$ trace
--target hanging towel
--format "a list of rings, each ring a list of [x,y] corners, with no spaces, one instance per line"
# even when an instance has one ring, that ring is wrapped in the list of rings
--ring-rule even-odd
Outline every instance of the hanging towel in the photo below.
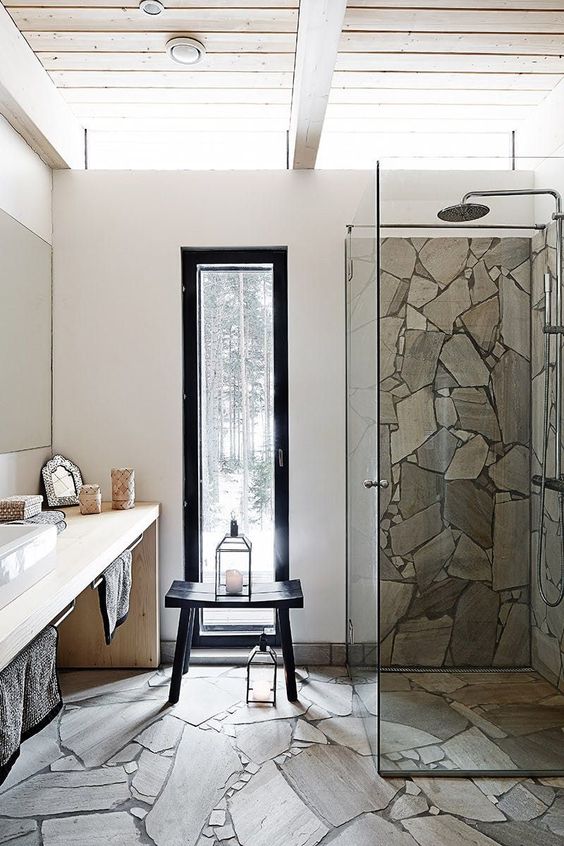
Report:
[[[132,555],[131,551],[127,550],[115,559],[112,563],[102,574],[102,580],[98,588],[99,592],[100,607],[103,620],[106,644],[110,645],[116,628],[125,622],[128,614],[131,585],[131,575]]]
[[[58,634],[56,628],[48,625],[0,674],[0,784],[3,783],[19,755],[21,743],[41,730],[55,717],[62,707],[62,701],[56,667],[56,655]]]

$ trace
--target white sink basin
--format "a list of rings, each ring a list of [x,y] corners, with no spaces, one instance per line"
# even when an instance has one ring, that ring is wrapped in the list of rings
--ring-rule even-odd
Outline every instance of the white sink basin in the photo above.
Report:
[[[0,610],[53,570],[56,564],[56,555],[57,531],[55,526],[40,526],[32,524],[0,524]]]

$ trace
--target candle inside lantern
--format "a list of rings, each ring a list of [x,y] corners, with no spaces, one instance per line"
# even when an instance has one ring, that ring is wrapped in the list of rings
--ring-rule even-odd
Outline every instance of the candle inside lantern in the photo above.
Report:
[[[268,703],[272,700],[272,691],[271,684],[267,681],[258,681],[253,685],[252,692],[252,701]]]
[[[243,575],[238,569],[229,569],[225,571],[226,587],[226,594],[241,594],[243,590]]]

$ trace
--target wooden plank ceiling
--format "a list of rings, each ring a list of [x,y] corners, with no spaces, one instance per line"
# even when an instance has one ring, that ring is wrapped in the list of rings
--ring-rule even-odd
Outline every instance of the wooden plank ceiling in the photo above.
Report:
[[[300,0],[163,0],[167,11],[154,18],[140,12],[134,0],[5,0],[8,12],[84,126],[97,129],[289,130]],[[509,132],[527,117],[564,75],[564,0],[350,0],[346,10],[325,121],[326,131],[347,132],[434,131]],[[205,43],[208,52],[202,64],[188,70],[172,63],[164,52],[167,40],[179,34],[191,35]]]

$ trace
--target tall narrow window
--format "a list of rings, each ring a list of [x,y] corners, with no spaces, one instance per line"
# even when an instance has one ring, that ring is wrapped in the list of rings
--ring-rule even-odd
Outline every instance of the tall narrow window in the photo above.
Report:
[[[252,541],[253,581],[270,582],[287,577],[287,365],[285,252],[280,250],[264,251],[184,251],[185,424],[186,540],[187,579],[213,582],[216,546],[229,528],[232,515],[238,520],[239,530]],[[196,636],[198,643],[244,642],[265,628],[274,633],[274,616],[271,610],[204,610]]]

